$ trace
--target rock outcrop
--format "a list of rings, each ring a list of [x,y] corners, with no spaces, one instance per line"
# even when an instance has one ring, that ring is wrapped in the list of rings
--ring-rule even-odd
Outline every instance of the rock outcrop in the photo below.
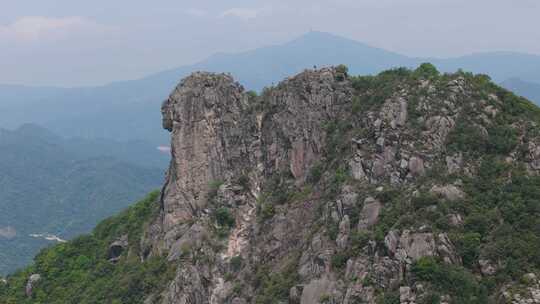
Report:
[[[41,275],[39,274],[32,274],[27,280],[25,292],[27,297],[31,297],[33,292],[33,290],[36,285],[41,279]]]
[[[535,121],[517,116],[532,117],[526,102],[497,89],[483,77],[464,74],[441,75],[427,64],[414,71],[397,69],[372,77],[349,77],[344,67],[307,70],[257,94],[248,92],[229,75],[198,72],[182,80],[162,106],[163,127],[171,132],[171,164],[153,213],[143,208],[138,211],[147,216],[136,237],[129,231],[108,229],[115,235],[99,234],[105,238],[106,266],[121,270],[129,263],[140,265],[152,275],[160,260],[165,282],[150,282],[152,289],[139,299],[146,304],[294,303],[298,304],[413,303],[538,303],[538,281],[535,275],[538,259],[533,252],[538,246],[537,224],[539,133]],[[524,279],[517,277],[524,273],[532,273]]]
[[[433,257],[452,265],[461,265],[461,259],[447,233],[433,233],[428,225],[388,231],[383,241],[363,240],[361,236],[369,237],[377,227],[386,204],[384,193],[387,187],[401,187],[401,198],[411,200],[421,188],[437,199],[451,203],[467,199],[458,179],[452,184],[429,183],[425,185],[416,183],[429,174],[474,174],[474,166],[465,159],[461,151],[448,151],[445,145],[465,107],[470,86],[461,76],[450,80],[446,88],[446,98],[440,99],[428,79],[419,84],[425,95],[418,95],[415,86],[404,85],[385,97],[379,109],[367,108],[358,114],[350,110],[357,93],[348,79],[331,67],[320,70],[304,72],[264,91],[260,97],[249,94],[228,75],[198,72],[183,80],[162,106],[164,128],[171,132],[172,160],[162,192],[160,215],[147,231],[144,242],[146,256],[168,254],[168,259],[179,263],[177,275],[160,297],[160,304],[185,303],[264,303],[265,281],[279,280],[280,275],[294,278],[295,284],[286,288],[287,300],[292,303],[355,303],[359,301],[375,303],[378,288],[398,289],[401,303],[414,303],[429,293],[425,286],[401,286],[410,275],[411,267],[422,258]],[[235,220],[224,238],[214,236],[224,228],[216,222],[216,212],[225,208]],[[332,173],[328,170],[334,164],[346,169],[353,183],[335,184],[341,173]],[[536,170],[537,148],[531,141],[528,146],[529,170]],[[463,220],[459,213],[445,215],[449,227],[461,227]],[[489,276],[496,271],[481,262],[482,273]],[[230,270],[233,261],[244,261],[231,275]],[[343,255],[352,249],[359,251],[353,256]],[[321,227],[321,223],[333,223],[329,228]],[[443,295],[443,300],[450,301],[451,296]],[[489,112],[497,114],[496,105]],[[330,198],[328,187],[334,187]],[[430,206],[432,213],[438,206]],[[299,193],[292,196],[291,189]],[[357,207],[358,214],[351,213]],[[344,278],[340,270],[344,266]]]
[[[123,235],[118,239],[113,242],[109,245],[109,249],[107,255],[108,260],[113,263],[117,262],[121,257],[122,254],[126,248],[128,248],[129,243],[128,242],[128,235]]]

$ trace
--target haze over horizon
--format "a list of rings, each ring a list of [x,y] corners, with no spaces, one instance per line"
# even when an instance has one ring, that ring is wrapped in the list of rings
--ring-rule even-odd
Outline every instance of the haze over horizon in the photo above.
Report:
[[[331,33],[412,57],[452,57],[474,53],[496,51],[513,51],[540,55],[540,41],[538,37],[540,2],[532,0],[515,2],[482,0],[478,1],[418,0],[405,1],[383,0],[353,1],[349,0],[329,1],[296,1],[292,4],[284,1],[251,1],[237,0],[218,3],[211,1],[184,1],[180,4],[171,0],[160,1],[159,6],[143,1],[107,1],[101,0],[85,3],[62,0],[42,1],[23,0],[3,3],[0,13],[0,83],[39,86],[93,86],[121,80],[135,79],[157,72],[196,62],[219,52],[234,53],[285,42],[312,30]]]

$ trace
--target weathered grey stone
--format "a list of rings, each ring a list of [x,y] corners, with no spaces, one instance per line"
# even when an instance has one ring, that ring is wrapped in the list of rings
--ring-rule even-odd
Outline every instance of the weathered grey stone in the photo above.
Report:
[[[346,249],[350,233],[350,223],[349,216],[345,215],[341,221],[339,225],[339,232],[336,241],[338,247],[342,249]]]
[[[127,249],[128,245],[128,235],[126,234],[127,235],[123,235],[112,243],[109,246],[107,257],[109,261],[114,263],[118,261],[121,257],[121,256],[125,249]]]
[[[463,220],[460,214],[449,214],[448,217],[448,221],[450,225],[454,227],[458,227],[462,225],[463,224]]]
[[[371,286],[364,286],[360,283],[356,283],[347,289],[343,303],[344,304],[353,304],[358,303],[375,304],[376,302],[376,298],[375,289]]]
[[[400,303],[408,304],[409,303],[414,303],[415,299],[416,299],[415,295],[412,290],[411,287],[407,286],[403,286],[399,288],[400,298]]]
[[[463,158],[461,153],[459,153],[452,156],[446,156],[445,161],[446,159],[446,164],[448,172],[448,173],[453,174],[459,172],[461,169],[463,161]]]
[[[363,229],[367,229],[376,224],[382,207],[382,204],[377,200],[371,197],[369,197],[364,201],[364,205],[360,213],[359,218],[358,229],[362,230]]]
[[[182,256],[197,248],[201,246],[200,242],[207,230],[202,226],[198,224],[194,224],[183,234],[181,238],[176,241],[171,247],[167,259],[170,261],[177,260]]]
[[[500,293],[501,303],[522,304],[535,304],[540,303],[540,281],[534,273],[529,273],[524,275],[521,281],[522,283],[518,285],[517,283],[507,285],[502,288]]]
[[[425,172],[424,164],[423,160],[419,157],[411,157],[409,160],[409,171],[415,176],[420,176],[424,174]]]
[[[451,264],[461,264],[461,259],[457,253],[455,248],[450,239],[446,233],[439,233],[437,236],[437,253],[446,263]]]
[[[34,289],[41,279],[41,275],[39,274],[32,274],[29,278],[26,285],[25,292],[27,296],[27,297],[31,297]]]
[[[210,304],[254,302],[261,288],[253,285],[253,273],[266,270],[271,275],[292,271],[299,279],[289,291],[289,303],[319,303],[321,298],[333,304],[375,303],[379,290],[400,290],[402,303],[412,304],[423,300],[422,295],[429,294],[431,285],[409,284],[411,264],[423,256],[438,256],[447,263],[461,264],[452,242],[444,232],[435,233],[428,222],[414,223],[388,233],[383,241],[388,250],[381,250],[373,239],[346,261],[345,269],[339,269],[332,263],[334,255],[350,249],[351,215],[359,208],[358,196],[369,196],[361,207],[357,229],[371,229],[377,222],[382,205],[374,196],[384,197],[386,189],[399,187],[405,201],[432,183],[419,184],[428,169],[446,165],[449,174],[458,173],[474,177],[477,163],[459,153],[448,155],[444,145],[458,118],[464,115],[463,105],[469,102],[469,87],[464,79],[455,79],[448,84],[449,92],[441,99],[431,81],[421,80],[422,84],[402,83],[384,102],[381,108],[364,109],[362,113],[351,113],[351,102],[357,93],[343,72],[337,73],[332,67],[319,70],[308,70],[266,90],[262,96],[250,96],[226,74],[196,73],[182,81],[163,106],[163,126],[171,131],[173,157],[160,202],[160,214],[145,232],[144,250],[156,255],[167,255],[179,264],[175,277],[161,296],[161,304]],[[235,225],[224,238],[216,238],[214,209],[227,207],[235,219]],[[460,184],[436,185],[431,189],[432,193],[452,202],[464,198]],[[526,167],[534,174],[540,154],[537,150],[538,140],[528,139],[530,148],[523,151]],[[348,164],[352,178],[341,185],[333,185],[337,173],[325,168]],[[418,85],[424,86],[429,93],[415,96],[415,123],[408,123],[408,102]],[[473,118],[480,131],[487,136],[485,123],[493,111],[483,117],[477,115],[483,107],[473,103],[468,106],[478,110]],[[224,280],[230,275],[231,258],[242,257],[242,266],[234,275],[234,280]],[[324,222],[331,219],[340,226],[335,240]],[[451,226],[463,225],[460,214],[450,214],[448,220]],[[350,144],[336,154],[329,140]],[[296,195],[284,195],[279,205],[272,202],[276,195],[295,191]],[[224,182],[215,194],[209,185],[216,181]],[[337,186],[331,198],[325,193],[329,185]],[[341,120],[346,120],[351,129],[341,129]],[[314,172],[316,164],[322,164],[323,172]],[[189,245],[190,255],[178,255]],[[233,292],[233,282],[243,284]],[[514,155],[508,155],[516,162],[521,161]],[[276,303],[286,303],[285,299],[276,299]],[[238,186],[240,177],[246,185]],[[451,298],[444,295],[444,301],[451,302]],[[314,183],[308,176],[318,177]],[[323,163],[335,156],[330,163]]]
[[[385,169],[384,165],[385,165],[384,159],[376,158],[373,162],[372,172],[373,176],[377,178],[382,177],[385,173]]]
[[[496,273],[497,269],[497,267],[490,261],[486,259],[479,259],[478,263],[480,267],[481,273],[484,275],[493,275]]]
[[[391,254],[394,255],[396,254],[399,243],[400,238],[399,231],[393,230],[392,230],[385,236],[385,240],[384,240],[386,247]]]
[[[455,186],[451,185],[439,186],[436,185],[431,188],[430,192],[436,195],[449,201],[454,202],[462,199],[465,197],[465,193]]]
[[[299,304],[300,302],[304,286],[302,285],[298,285],[291,287],[291,288],[289,292],[289,302],[292,304]]]
[[[415,261],[422,257],[428,256],[432,256],[436,255],[436,247],[435,240],[432,233],[413,233],[406,229],[402,234],[400,238],[399,245],[398,254],[402,259],[409,258],[413,261]]]
[[[353,178],[357,180],[365,180],[368,178],[367,177],[362,164],[362,159],[358,157],[354,157],[349,163],[350,171]]]
[[[400,96],[395,98],[388,99],[383,105],[381,109],[381,115],[383,118],[390,126],[393,129],[404,126],[406,122],[407,118],[407,100]]]
[[[300,302],[302,304],[307,304],[318,303],[323,295],[328,295],[333,288],[334,282],[325,277],[319,279],[313,280],[304,286]]]

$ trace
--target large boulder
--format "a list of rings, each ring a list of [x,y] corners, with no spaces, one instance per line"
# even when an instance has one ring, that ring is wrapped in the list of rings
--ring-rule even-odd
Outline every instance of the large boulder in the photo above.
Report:
[[[32,274],[29,278],[26,285],[25,292],[28,297],[31,297],[34,289],[37,284],[41,279],[41,275],[39,274]]]
[[[459,188],[454,185],[450,185],[438,186],[436,185],[431,188],[430,192],[435,195],[451,202],[454,202],[462,199],[465,197],[465,193],[459,189]]]
[[[409,170],[413,176],[420,176],[424,174],[425,172],[424,162],[422,159],[422,158],[414,156],[410,158],[408,163],[409,167]]]
[[[411,263],[423,257],[430,256],[439,256],[448,263],[459,264],[461,263],[460,258],[456,255],[454,247],[447,235],[444,233],[439,233],[436,237],[433,233],[427,232],[413,232],[409,230],[404,230],[401,234],[401,236],[397,230],[392,230],[385,236],[385,245],[389,253],[398,260],[407,263]]]
[[[382,205],[379,201],[371,197],[367,197],[364,202],[364,205],[360,213],[359,218],[358,229],[360,230],[367,229],[376,224],[378,220],[381,211]]]
[[[110,244],[108,250],[107,257],[110,262],[116,263],[120,258],[125,249],[128,247],[128,235],[126,234],[127,235],[123,235],[119,238]]]

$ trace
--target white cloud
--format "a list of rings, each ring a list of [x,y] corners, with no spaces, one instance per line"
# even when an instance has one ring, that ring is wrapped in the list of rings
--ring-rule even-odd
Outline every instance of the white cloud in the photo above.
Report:
[[[187,14],[194,17],[203,17],[209,14],[208,13],[206,10],[205,10],[193,8],[189,9],[188,9],[184,12]]]
[[[107,28],[83,17],[74,16],[70,17],[55,18],[38,16],[25,16],[27,17],[22,17],[10,24],[6,25],[0,25],[0,39],[7,39],[19,41],[36,41],[45,38],[56,38],[63,37],[75,33],[100,31]]]
[[[239,8],[238,8],[232,8],[222,12],[219,16],[223,18],[228,17],[233,17],[241,19],[246,20],[254,19],[255,18],[261,13],[262,9]]]

